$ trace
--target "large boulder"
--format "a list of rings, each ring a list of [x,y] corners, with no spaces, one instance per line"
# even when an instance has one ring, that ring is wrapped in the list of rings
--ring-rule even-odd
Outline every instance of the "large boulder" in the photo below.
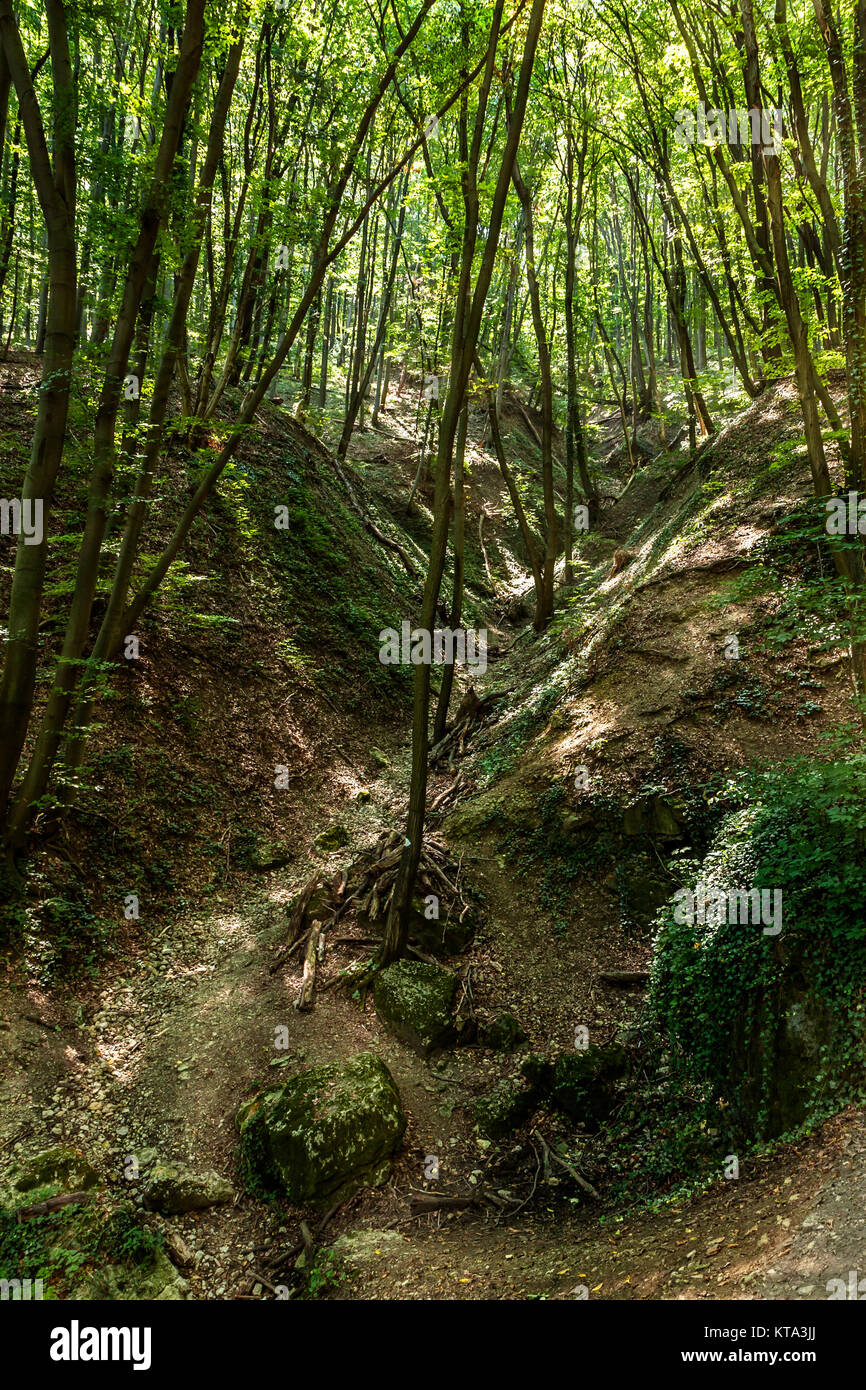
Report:
[[[651,978],[650,1008],[671,1041],[671,1066],[721,1105],[717,1111],[733,1141],[775,1139],[850,1103],[861,1103],[866,1090],[866,1028],[863,1009],[863,982],[866,977],[866,855],[862,826],[866,773],[860,750],[849,756],[794,758],[743,780],[743,805],[723,819],[703,860],[659,916]]]
[[[371,1053],[361,1053],[351,1059],[318,1066],[290,1078],[283,1086],[266,1090],[240,1108],[238,1118],[247,1176],[266,1188],[281,1190],[295,1203],[334,1201],[362,1185],[383,1182],[389,1170],[389,1159],[399,1143],[407,1122],[393,1078],[384,1063]]]
[[[791,962],[772,991],[756,991],[734,1021],[725,1087],[736,1119],[747,1133],[772,1139],[795,1130],[809,1118],[815,1101],[816,1079],[828,1067],[826,1087],[828,1096],[858,1073],[861,1087],[866,1070],[866,1032],[848,1034],[847,1021],[840,1019],[812,981]],[[774,1021],[768,1030],[766,1022],[768,1017]]]
[[[378,975],[374,988],[374,1001],[377,1012],[391,1032],[417,1050],[426,1054],[453,1041],[456,1032],[452,1015],[458,981],[455,975],[434,964],[402,960],[388,967]]]

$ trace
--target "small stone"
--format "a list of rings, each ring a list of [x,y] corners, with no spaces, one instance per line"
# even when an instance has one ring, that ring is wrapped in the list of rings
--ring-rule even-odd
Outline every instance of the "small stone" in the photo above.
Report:
[[[143,1191],[143,1200],[148,1209],[161,1211],[167,1214],[178,1214],[224,1204],[232,1200],[235,1192],[230,1182],[212,1169],[198,1174],[178,1163],[158,1162],[148,1170]]]

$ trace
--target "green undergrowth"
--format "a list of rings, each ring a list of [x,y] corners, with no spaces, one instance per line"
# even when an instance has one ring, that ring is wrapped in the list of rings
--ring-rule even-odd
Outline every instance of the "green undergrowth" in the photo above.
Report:
[[[107,1265],[121,1265],[131,1270],[145,1265],[163,1249],[164,1243],[159,1233],[143,1223],[134,1207],[126,1203],[109,1212],[90,1204],[67,1206],[56,1211],[19,1221],[14,1211],[0,1208],[0,1279],[43,1281],[42,1299],[67,1299],[90,1273]],[[39,1192],[30,1195],[38,1201]]]
[[[705,922],[671,901],[661,912],[657,929],[651,993],[652,1010],[672,1044],[672,1066],[690,1084],[703,1085],[714,1099],[733,1108],[736,1118],[761,1134],[784,1078],[777,1076],[777,1056],[792,1009],[806,1012],[821,1056],[802,1078],[806,1119],[815,1120],[862,1095],[866,1057],[866,756],[852,729],[846,731],[840,748],[812,758],[793,758],[776,767],[742,774],[728,785],[727,797],[738,805],[727,814],[704,862],[694,864],[683,880],[696,901],[706,901]],[[780,893],[779,925],[739,921],[739,915],[718,905],[737,889]]]

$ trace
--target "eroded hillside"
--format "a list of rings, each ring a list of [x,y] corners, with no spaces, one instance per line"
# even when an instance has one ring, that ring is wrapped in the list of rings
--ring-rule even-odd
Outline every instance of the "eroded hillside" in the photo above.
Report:
[[[807,749],[851,714],[851,679],[839,633],[825,613],[797,623],[823,557],[804,527],[810,489],[790,382],[783,381],[729,424],[694,461],[662,451],[630,478],[610,454],[602,526],[580,540],[576,577],[550,630],[534,633],[524,601],[526,569],[479,413],[469,433],[468,616],[490,632],[488,669],[460,674],[484,703],[437,757],[427,800],[443,873],[476,928],[456,955],[427,937],[413,955],[454,975],[461,1045],[410,1046],[374,990],[342,985],[342,974],[370,957],[382,918],[344,909],[321,938],[314,1009],[295,1010],[304,970],[302,926],[335,913],[346,869],[401,828],[406,810],[408,709],[406,673],[378,662],[378,630],[413,617],[430,518],[424,489],[405,512],[418,455],[406,447],[399,402],[377,436],[358,436],[345,471],[279,407],[269,405],[199,530],[185,566],[142,628],[141,657],[104,710],[86,794],[62,838],[46,833],[27,904],[9,924],[23,957],[7,956],[1,1031],[5,1180],[49,1195],[74,1179],[67,1169],[26,1176],[28,1156],[54,1149],[77,1151],[96,1201],[55,1217],[79,1259],[47,1265],[58,1295],[104,1296],[105,1233],[121,1207],[163,1250],[144,1285],[114,1232],[112,1297],[273,1297],[315,1292],[338,1298],[547,1297],[802,1297],[833,1272],[837,1235],[824,1213],[835,1203],[854,1209],[862,1186],[858,1122],[841,1116],[784,1149],[743,1153],[738,1183],[726,1182],[712,1134],[681,1135],[690,1100],[674,1093],[643,1016],[655,913],[678,884],[681,858],[703,854],[725,807],[725,780],[760,756],[776,762]],[[238,1138],[237,1111],[263,1084],[365,1053],[384,1060],[396,1084],[407,1125],[383,1186],[363,1186],[319,1205],[269,1198]],[[219,1198],[170,1213],[150,1196],[155,1162],[182,1186],[209,1170]],[[587,1039],[612,1065],[593,1092],[568,1069]],[[508,437],[518,467],[531,476],[534,442],[515,412]],[[164,502],[167,520],[195,462],[179,445]],[[81,904],[59,934],[35,926],[60,898]],[[297,920],[298,894],[316,876],[318,895]],[[124,917],[125,894],[140,896],[140,917]],[[848,1230],[845,1259],[858,1258],[856,1224]],[[276,507],[288,506],[288,530],[273,527]],[[28,382],[25,360],[11,369],[16,385]],[[629,558],[614,574],[617,545]]]

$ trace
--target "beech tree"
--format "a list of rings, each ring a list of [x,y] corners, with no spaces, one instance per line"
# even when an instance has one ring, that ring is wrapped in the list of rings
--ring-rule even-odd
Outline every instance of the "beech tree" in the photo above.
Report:
[[[794,379],[815,498],[863,486],[866,427],[864,12],[818,0],[809,16],[782,0],[702,7],[689,0],[565,4],[565,0],[328,0],[328,4],[200,0],[46,0],[45,7],[0,0],[0,341],[35,354],[41,378],[32,437],[16,506],[42,509],[42,536],[15,540],[0,678],[0,808],[7,865],[72,805],[85,774],[90,734],[124,650],[182,561],[187,541],[269,396],[330,447],[335,477],[373,541],[418,581],[418,562],[365,508],[353,459],[357,438],[412,395],[417,460],[405,507],[431,534],[418,625],[461,627],[466,609],[466,494],[474,446],[486,446],[499,467],[540,632],[559,611],[579,571],[581,534],[605,522],[591,446],[601,412],[612,410],[628,477],[657,449],[684,445],[688,468],[711,447],[729,400],[754,401],[781,375]],[[447,732],[456,681],[447,667],[432,711],[429,669],[414,670],[411,782],[405,848],[382,959],[403,951],[424,827],[428,749]],[[865,689],[860,537],[831,549],[848,602],[854,668]],[[63,539],[74,559],[55,593],[45,589],[58,534],[58,484],[73,480],[84,499],[80,530]],[[153,526],[166,459],[181,448],[190,488],[168,528]],[[845,408],[829,373],[845,366]]]

